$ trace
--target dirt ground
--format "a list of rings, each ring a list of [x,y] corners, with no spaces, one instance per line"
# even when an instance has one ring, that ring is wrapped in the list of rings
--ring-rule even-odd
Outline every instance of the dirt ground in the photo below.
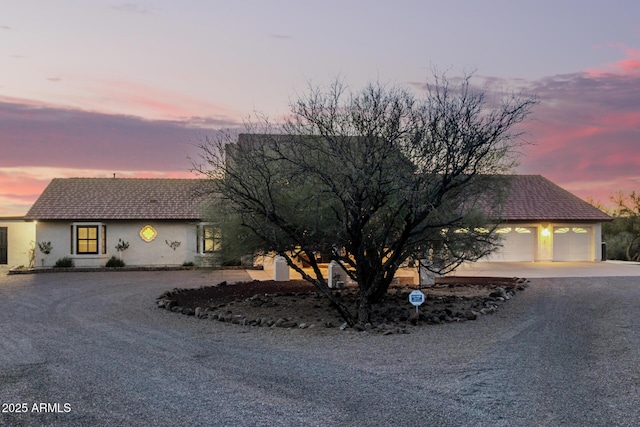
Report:
[[[195,289],[176,289],[165,293],[158,298],[158,307],[188,315],[194,315],[200,318],[251,326],[297,328],[334,328],[347,329],[345,322],[339,315],[328,299],[307,282],[299,280],[286,282],[258,281],[229,284],[223,282],[217,285]],[[400,286],[390,288],[383,303],[374,306],[371,322],[364,325],[356,325],[353,329],[389,333],[407,333],[407,327],[474,320],[481,315],[494,313],[501,304],[515,296],[516,292],[525,288],[527,282],[523,279],[485,278],[441,278],[434,286],[420,289],[425,295],[425,302],[417,309],[409,303],[409,294],[416,286]],[[354,314],[358,299],[356,287],[333,291]]]

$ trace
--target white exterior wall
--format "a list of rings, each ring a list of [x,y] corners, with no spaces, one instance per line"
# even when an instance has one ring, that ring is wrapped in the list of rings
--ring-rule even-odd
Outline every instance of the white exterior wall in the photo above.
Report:
[[[36,267],[52,267],[58,259],[68,256],[72,258],[76,267],[103,267],[111,256],[121,257],[127,266],[170,266],[181,265],[186,262],[193,262],[197,251],[197,222],[167,221],[116,221],[90,222],[55,221],[57,222],[38,222],[37,227],[37,242],[44,242],[51,241],[53,248],[52,252],[47,256],[36,250]],[[106,249],[106,254],[72,254],[72,237],[75,245],[75,236],[71,237],[71,225],[105,225],[107,242]],[[156,230],[157,234],[154,240],[147,242],[139,235],[141,230],[145,225],[149,225]],[[129,248],[120,254],[115,248],[119,239],[129,243]],[[180,242],[180,246],[173,250],[166,242]],[[101,235],[101,226],[98,231]],[[101,252],[101,243],[98,250]]]
[[[0,218],[0,227],[7,227],[7,244],[8,250],[6,267],[10,268],[14,268],[22,266],[29,267],[30,259],[30,253],[35,244],[36,238],[36,232],[35,223],[31,222],[26,222],[21,219],[6,219]]]
[[[115,248],[119,238],[129,243],[129,248],[121,253],[122,258],[126,265],[136,266],[151,265],[181,265],[186,262],[193,262],[196,254],[197,246],[197,222],[180,222],[141,221],[137,222],[107,223],[107,249],[110,259],[111,255],[120,256]],[[140,232],[146,224],[156,229],[157,235],[153,241],[147,242],[140,237]],[[180,246],[174,250],[165,242],[180,242]]]
[[[37,268],[44,267],[50,267],[54,266],[57,260],[66,256],[70,256],[70,228],[71,222],[38,222],[36,225],[36,248],[35,265]],[[49,254],[43,254],[39,248],[39,243],[51,242],[52,249]]]
[[[602,261],[603,254],[602,253],[602,223],[598,223],[592,225],[594,233],[593,232],[594,252],[594,261]]]

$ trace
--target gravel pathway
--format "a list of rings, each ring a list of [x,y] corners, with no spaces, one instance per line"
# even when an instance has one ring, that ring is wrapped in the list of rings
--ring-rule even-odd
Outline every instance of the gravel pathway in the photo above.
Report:
[[[0,415],[0,426],[140,426],[157,425],[266,426],[409,426],[424,425],[455,426],[629,426],[640,425],[640,277],[533,279],[529,287],[501,307],[498,313],[470,322],[427,327],[408,335],[385,336],[348,332],[314,335],[304,331],[244,327],[186,317],[155,308],[155,297],[173,287],[191,287],[249,279],[245,271],[180,271],[168,272],[65,273],[0,277]]]

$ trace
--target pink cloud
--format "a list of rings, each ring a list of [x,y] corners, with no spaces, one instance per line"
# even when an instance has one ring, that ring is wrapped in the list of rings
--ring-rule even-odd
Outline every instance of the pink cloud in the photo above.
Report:
[[[24,215],[45,187],[48,182],[36,176],[31,176],[21,168],[0,168],[0,216],[13,216]]]
[[[193,118],[197,119],[193,122],[198,123],[198,119],[209,118],[211,122],[239,122],[240,114],[227,108],[173,91],[155,88],[144,85],[121,80],[107,80],[91,90],[99,97],[102,110],[120,113],[124,112],[143,117],[153,117],[159,119],[184,121],[188,122]]]
[[[626,72],[631,72],[640,71],[640,59],[623,59],[625,60],[621,60],[616,63],[612,64],[612,66],[613,66],[620,69],[621,71]]]
[[[587,73],[594,76],[600,76],[607,73],[622,74],[622,75],[629,74],[636,74],[640,72],[640,49],[631,48],[622,43],[608,44],[606,48],[615,49],[624,52],[625,57],[614,62],[606,64],[606,68],[600,67],[596,67],[586,70]]]
[[[600,70],[548,77],[531,83],[530,90],[538,94],[541,102],[534,112],[535,119],[530,123],[530,128],[536,142],[535,146],[528,147],[519,170],[526,173],[540,173],[583,198],[590,197],[606,201],[609,194],[618,191],[640,190],[640,152],[637,147],[640,140],[640,75],[632,69],[619,68],[616,72]],[[627,49],[627,55],[638,55],[638,50]]]
[[[612,127],[616,128],[625,127],[629,128],[636,127],[640,127],[640,112],[631,111],[627,112],[622,112],[615,114],[602,115],[599,119],[600,124],[607,127]]]
[[[54,166],[61,167],[124,170],[186,170],[191,166],[188,158],[195,154],[194,144],[200,140],[204,134],[216,132],[212,130],[194,128],[185,122],[161,120],[152,121],[129,116],[103,114],[23,103],[5,102],[0,101],[0,126],[2,130],[0,167],[17,166]],[[219,121],[219,127],[235,127],[237,123]]]
[[[0,153],[0,215],[23,215],[52,178],[59,177],[86,176],[91,177],[110,177],[114,173],[121,177],[171,177],[176,178],[195,177],[189,170],[192,166],[191,159],[197,159],[199,154],[196,145],[206,135],[215,134],[213,130],[193,127],[188,123],[164,120],[146,120],[130,116],[102,114],[47,106],[32,102],[22,102],[0,98]],[[235,127],[237,123],[219,121],[219,127]],[[201,120],[210,122],[211,118],[201,118]]]

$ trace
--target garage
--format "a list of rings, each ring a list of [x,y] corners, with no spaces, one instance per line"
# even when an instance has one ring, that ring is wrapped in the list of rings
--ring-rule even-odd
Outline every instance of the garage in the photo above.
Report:
[[[593,230],[592,227],[554,227],[553,232],[553,261],[591,261],[591,246]]]
[[[534,261],[536,257],[536,228],[530,227],[503,227],[496,230],[496,233],[501,236],[502,240],[500,249],[489,257],[489,261],[521,262],[526,261]]]

